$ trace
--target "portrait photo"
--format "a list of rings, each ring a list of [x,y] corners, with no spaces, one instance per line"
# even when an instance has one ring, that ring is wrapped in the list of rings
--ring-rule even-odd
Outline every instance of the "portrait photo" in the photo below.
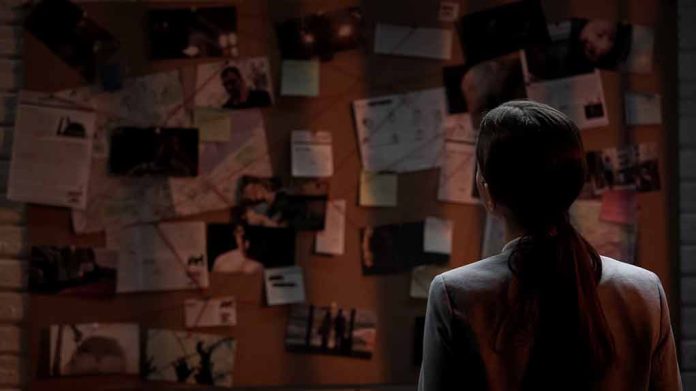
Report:
[[[273,102],[273,89],[271,81],[269,64],[266,57],[258,57],[241,60],[202,64],[197,67],[197,93],[195,97],[195,106],[200,107],[205,107],[227,109],[243,109],[269,107]]]

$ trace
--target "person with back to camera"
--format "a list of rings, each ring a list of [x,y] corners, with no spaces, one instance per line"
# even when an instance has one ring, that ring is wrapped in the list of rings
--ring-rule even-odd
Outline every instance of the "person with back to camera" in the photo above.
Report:
[[[478,171],[475,179],[486,209],[505,220],[507,243],[500,254],[441,274],[434,279],[430,288],[425,325],[419,390],[603,390],[682,390],[667,301],[659,278],[652,272],[598,254],[570,223],[568,209],[578,196],[585,181],[585,155],[578,127],[563,114],[547,105],[526,101],[511,101],[492,110],[482,119],[477,146]]]

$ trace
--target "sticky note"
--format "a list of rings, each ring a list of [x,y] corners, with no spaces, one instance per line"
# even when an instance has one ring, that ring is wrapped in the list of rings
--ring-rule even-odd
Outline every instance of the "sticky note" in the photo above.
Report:
[[[398,175],[394,173],[375,173],[364,171],[361,173],[360,184],[359,204],[362,206],[385,207],[390,207],[397,206],[398,182]]]
[[[311,97],[319,95],[320,65],[318,61],[284,60],[282,66],[281,95],[288,96],[304,96]]]
[[[199,137],[202,142],[225,142],[230,140],[231,136],[231,122],[229,112],[224,110],[207,108],[196,108],[194,112],[194,126],[199,129]]]

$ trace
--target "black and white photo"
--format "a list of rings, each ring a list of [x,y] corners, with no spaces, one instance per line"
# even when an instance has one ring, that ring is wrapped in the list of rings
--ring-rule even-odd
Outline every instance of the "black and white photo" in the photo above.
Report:
[[[109,161],[109,170],[111,174],[136,177],[149,176],[180,177],[189,177],[196,176],[198,172],[199,136],[198,129],[192,128],[148,128],[122,127],[113,130],[111,134]]]
[[[36,293],[49,294],[63,294],[86,296],[107,296],[115,294],[118,257],[118,252],[99,248],[64,246],[32,246],[30,253],[28,275],[29,290]]]
[[[197,92],[195,98],[195,105],[199,107],[205,107],[225,109],[243,109],[269,107],[273,102],[272,87],[269,64],[266,57],[258,57],[241,60],[201,64],[197,70]]]

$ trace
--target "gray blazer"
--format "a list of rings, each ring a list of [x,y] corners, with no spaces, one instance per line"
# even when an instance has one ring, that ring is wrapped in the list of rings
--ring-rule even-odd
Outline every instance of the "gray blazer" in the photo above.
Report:
[[[510,286],[512,279],[507,260],[515,240],[504,247],[501,254],[443,273],[434,279],[430,288],[424,331],[423,359],[418,387],[420,391],[451,390],[490,390],[511,391],[518,390],[523,371],[529,344],[516,344],[506,349],[504,354],[495,346],[500,346],[501,340],[496,326],[500,308],[499,301]],[[598,290],[603,309],[613,335],[618,358],[598,389],[616,391],[659,390],[682,390],[682,385],[677,360],[675,345],[665,293],[658,277],[650,271],[602,256],[603,271]]]

